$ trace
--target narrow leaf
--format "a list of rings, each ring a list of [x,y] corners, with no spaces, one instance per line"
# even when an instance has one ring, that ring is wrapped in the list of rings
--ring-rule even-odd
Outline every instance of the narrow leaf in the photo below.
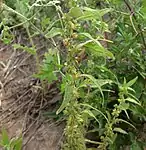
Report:
[[[86,74],[82,74],[82,75],[79,76],[81,77],[85,77],[89,78],[100,91],[103,98],[104,98],[104,96],[100,85],[95,78],[91,75]]]
[[[13,44],[14,49],[21,49],[33,55],[36,55],[36,49],[32,47],[23,46],[19,44]]]
[[[128,82],[127,85],[129,87],[133,85],[136,81],[138,78],[139,77],[135,77],[135,78]]]
[[[141,106],[141,104],[135,100],[129,97],[125,99],[127,101],[138,105]]]
[[[52,38],[58,35],[62,35],[63,31],[61,28],[57,28],[53,27],[45,36],[48,38]]]
[[[136,129],[135,126],[125,120],[121,119],[117,119],[117,122],[123,122],[129,125],[135,129]]]
[[[120,128],[114,128],[114,131],[117,132],[124,134],[128,134],[126,131]]]
[[[84,110],[83,114],[84,113],[85,113],[89,115],[89,116],[94,118],[98,123],[100,125],[101,125],[100,122],[92,112],[91,110]]]
[[[96,111],[102,115],[106,120],[108,122],[109,122],[108,118],[99,110],[95,108],[90,105],[86,104],[79,104],[87,107],[88,107]]]
[[[2,130],[1,143],[3,146],[8,145],[9,145],[10,140],[9,139],[7,131],[3,128]]]
[[[57,111],[56,114],[58,114],[63,111],[63,110],[73,98],[73,90],[74,90],[73,86],[69,85],[71,84],[66,84],[65,88],[65,92],[63,101],[60,107]]]

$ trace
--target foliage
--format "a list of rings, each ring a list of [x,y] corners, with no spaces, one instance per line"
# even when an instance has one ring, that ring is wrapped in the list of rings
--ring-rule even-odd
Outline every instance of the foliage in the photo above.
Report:
[[[21,150],[22,148],[22,138],[15,138],[9,139],[7,132],[5,129],[2,129],[1,139],[0,142],[0,146],[4,148],[6,150]]]
[[[66,126],[64,131],[65,139],[62,149],[69,150],[77,150],[96,149],[106,150],[107,149],[111,150],[124,149],[124,146],[129,145],[131,150],[138,149],[142,150],[145,145],[142,141],[137,140],[137,128],[146,121],[146,105],[145,101],[146,95],[145,81],[146,75],[146,42],[145,38],[146,34],[145,30],[146,26],[145,22],[146,18],[146,4],[144,0],[103,0],[92,1],[88,0],[53,1],[45,0],[30,1],[26,0],[16,1],[13,5],[7,0],[3,7],[2,15],[5,19],[1,22],[1,27],[3,27],[1,39],[6,43],[11,43],[14,37],[11,34],[12,29],[22,26],[27,33],[32,47],[23,46],[17,43],[13,45],[15,49],[21,49],[26,51],[38,58],[33,38],[38,35],[50,41],[52,45],[44,56],[44,60],[39,67],[38,73],[34,76],[42,80],[50,83],[61,79],[59,86],[63,96],[62,103],[56,112],[57,115],[63,113],[66,120]],[[91,132],[96,135],[94,139],[87,137]],[[125,139],[128,138],[129,142]]]

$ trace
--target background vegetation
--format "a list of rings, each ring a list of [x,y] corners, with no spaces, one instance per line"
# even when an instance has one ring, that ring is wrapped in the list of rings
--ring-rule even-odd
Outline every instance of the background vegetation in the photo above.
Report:
[[[146,143],[138,138],[138,131],[142,127],[146,120],[146,67],[146,0],[98,0],[40,0],[6,0],[1,3],[1,40],[6,44],[11,44],[16,49],[22,49],[33,55],[36,59],[36,66],[38,71],[34,76],[42,81],[43,85],[57,81],[55,86],[58,86],[63,96],[62,101],[58,103],[59,108],[56,111],[56,115],[63,117],[66,123],[64,131],[64,142],[61,149],[68,150],[92,150],[96,149],[107,150],[115,150],[119,149],[123,150],[127,146],[132,150],[143,150]],[[50,42],[48,52],[45,53],[43,62],[41,64],[33,39],[38,36]],[[13,42],[14,36],[12,31],[20,29],[24,31],[30,42],[29,46],[23,45]]]

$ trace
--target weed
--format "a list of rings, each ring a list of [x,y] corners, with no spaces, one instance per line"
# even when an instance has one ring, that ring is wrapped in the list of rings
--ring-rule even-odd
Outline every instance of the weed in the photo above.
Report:
[[[9,139],[7,132],[5,129],[2,129],[1,139],[0,142],[0,146],[4,148],[6,150],[21,150],[22,148],[22,138],[21,137],[19,138],[15,138]]]
[[[34,76],[50,83],[56,80],[60,80],[59,84],[60,90],[63,96],[62,102],[55,114],[63,113],[66,120],[66,126],[64,131],[65,139],[62,149],[69,150],[86,150],[90,142],[91,144],[90,148],[95,147],[102,150],[111,149],[111,150],[122,149],[128,144],[133,150],[135,145],[140,150],[145,145],[136,139],[136,129],[138,121],[145,122],[146,110],[145,112],[146,105],[145,101],[146,95],[145,83],[146,59],[145,23],[146,1],[136,0],[115,0],[97,1],[81,0],[59,1],[55,0],[51,1],[44,0],[32,1],[25,0],[17,1],[15,5],[11,5],[9,0],[3,6],[3,10],[2,14],[6,19],[6,21],[2,21],[1,25],[3,27],[1,39],[6,43],[12,42],[11,30],[20,26],[26,30],[32,47],[22,46],[18,44],[14,44],[14,49],[21,49],[26,51],[33,55],[38,59],[37,53],[33,39],[36,35],[41,35],[53,45],[44,56],[44,60],[40,66],[38,61],[38,73]],[[91,131],[97,135],[95,140],[85,137]],[[125,141],[125,136],[131,140],[127,143]],[[9,24],[8,17],[13,21]],[[48,13],[45,9],[49,8]],[[6,13],[6,11],[10,12],[13,14]],[[17,16],[15,20],[13,16]]]

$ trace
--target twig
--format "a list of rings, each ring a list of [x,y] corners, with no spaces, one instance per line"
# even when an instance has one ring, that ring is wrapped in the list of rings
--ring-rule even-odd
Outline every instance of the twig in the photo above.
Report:
[[[28,105],[28,109],[25,115],[25,118],[23,123],[23,130],[26,131],[24,129],[26,129],[27,118],[29,113],[36,101],[40,93],[40,90],[37,95],[35,97],[33,101],[33,102]],[[25,125],[25,128],[24,127]]]
[[[14,109],[14,110],[9,112],[9,113],[4,116],[3,115],[0,119],[0,122],[4,121],[2,120],[6,120],[10,119],[9,116],[11,116],[13,114],[14,115],[19,112],[19,111],[23,109],[23,107],[28,105],[32,100],[32,97],[30,100],[26,102],[21,105],[20,105]]]
[[[27,94],[29,94],[27,93],[31,90],[30,89],[23,92],[25,93],[23,94],[15,101],[6,109],[5,110],[5,111],[1,113],[1,116],[7,111],[12,108],[15,104],[21,100],[21,98],[22,98]]]
[[[39,123],[32,133],[28,138],[26,142],[23,144],[23,148],[25,148],[25,147],[32,139],[37,133],[37,130],[41,127],[42,123]]]

